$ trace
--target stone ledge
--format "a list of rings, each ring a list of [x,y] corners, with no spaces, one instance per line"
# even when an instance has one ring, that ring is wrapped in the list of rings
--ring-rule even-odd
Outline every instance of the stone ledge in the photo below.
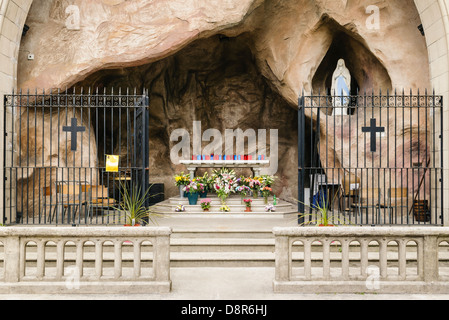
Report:
[[[449,282],[431,282],[431,283],[420,281],[384,281],[380,280],[380,285],[379,289],[373,290],[367,289],[367,281],[283,281],[279,281],[273,280],[273,289],[275,293],[300,293],[304,294],[333,293],[343,293],[348,294],[361,293],[359,294],[366,293],[375,294],[379,293],[386,294],[409,294],[413,293],[418,294],[447,294],[449,291]]]
[[[128,281],[100,282],[90,281],[88,282],[80,282],[79,287],[70,289],[75,284],[72,282],[68,283],[64,282],[24,282],[11,284],[5,283],[0,283],[0,294],[103,294],[107,292],[110,294],[137,294],[160,293],[171,293],[172,283],[171,281],[155,281],[151,282],[137,281]]]
[[[346,227],[324,228],[326,227],[297,227],[283,228],[277,227],[273,228],[273,233],[277,236],[287,236],[291,237],[314,236],[318,235],[322,237],[327,236],[354,236],[360,238],[364,236],[390,236],[394,237],[433,236],[442,236],[446,237],[449,236],[449,228],[445,227],[418,227],[414,226],[412,227],[408,226],[402,227],[362,227],[358,226],[350,227],[344,226]]]

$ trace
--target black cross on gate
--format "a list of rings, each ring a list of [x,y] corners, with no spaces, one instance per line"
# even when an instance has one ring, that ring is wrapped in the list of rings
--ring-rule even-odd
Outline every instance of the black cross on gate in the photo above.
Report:
[[[72,118],[71,121],[71,125],[70,127],[64,126],[63,129],[64,132],[68,132],[71,133],[71,150],[73,151],[77,151],[77,136],[78,132],[85,132],[87,128],[83,127],[78,127],[76,118]]]
[[[377,133],[385,132],[385,127],[377,127],[376,125],[377,119],[371,119],[370,123],[370,127],[362,127],[362,132],[371,134],[370,141],[371,139],[371,152],[376,152],[377,148],[376,145],[377,145],[376,141],[376,137]]]

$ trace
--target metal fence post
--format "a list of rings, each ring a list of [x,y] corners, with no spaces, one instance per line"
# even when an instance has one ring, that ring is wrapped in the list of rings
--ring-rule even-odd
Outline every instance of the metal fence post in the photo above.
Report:
[[[298,119],[298,214],[299,212],[298,221],[299,225],[304,223],[304,218],[303,214],[305,213],[304,206],[305,197],[304,194],[304,178],[305,156],[305,120],[304,99],[304,95],[299,96]]]

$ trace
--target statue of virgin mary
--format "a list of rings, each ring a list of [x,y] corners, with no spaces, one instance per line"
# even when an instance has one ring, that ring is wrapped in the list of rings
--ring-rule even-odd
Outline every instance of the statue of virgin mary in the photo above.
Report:
[[[343,59],[340,59],[338,62],[337,67],[333,74],[332,80],[332,84],[333,106],[336,107],[333,114],[340,115],[347,114],[348,110],[346,107],[346,112],[343,112],[344,107],[349,106],[350,97],[351,81],[351,77],[349,69],[347,68]]]

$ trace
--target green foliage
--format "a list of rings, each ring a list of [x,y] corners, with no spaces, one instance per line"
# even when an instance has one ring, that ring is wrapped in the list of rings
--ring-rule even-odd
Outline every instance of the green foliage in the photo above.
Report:
[[[318,201],[318,204],[306,205],[305,203],[304,205],[310,208],[315,212],[311,214],[307,214],[303,213],[299,216],[305,220],[307,216],[315,218],[301,225],[317,225],[328,226],[333,225],[332,223],[338,222],[338,224],[346,224],[334,214],[333,215],[333,211],[329,209],[331,204],[329,202],[322,193],[322,197],[321,201]],[[335,201],[336,194],[334,198]]]
[[[156,218],[161,216],[149,210],[145,205],[146,201],[149,197],[151,186],[146,191],[143,195],[139,186],[135,185],[131,188],[131,192],[127,187],[126,184],[121,182],[120,185],[120,190],[122,198],[120,203],[119,212],[120,216],[124,218],[126,225],[131,225],[138,224],[143,225],[151,223],[153,224],[157,224]]]

